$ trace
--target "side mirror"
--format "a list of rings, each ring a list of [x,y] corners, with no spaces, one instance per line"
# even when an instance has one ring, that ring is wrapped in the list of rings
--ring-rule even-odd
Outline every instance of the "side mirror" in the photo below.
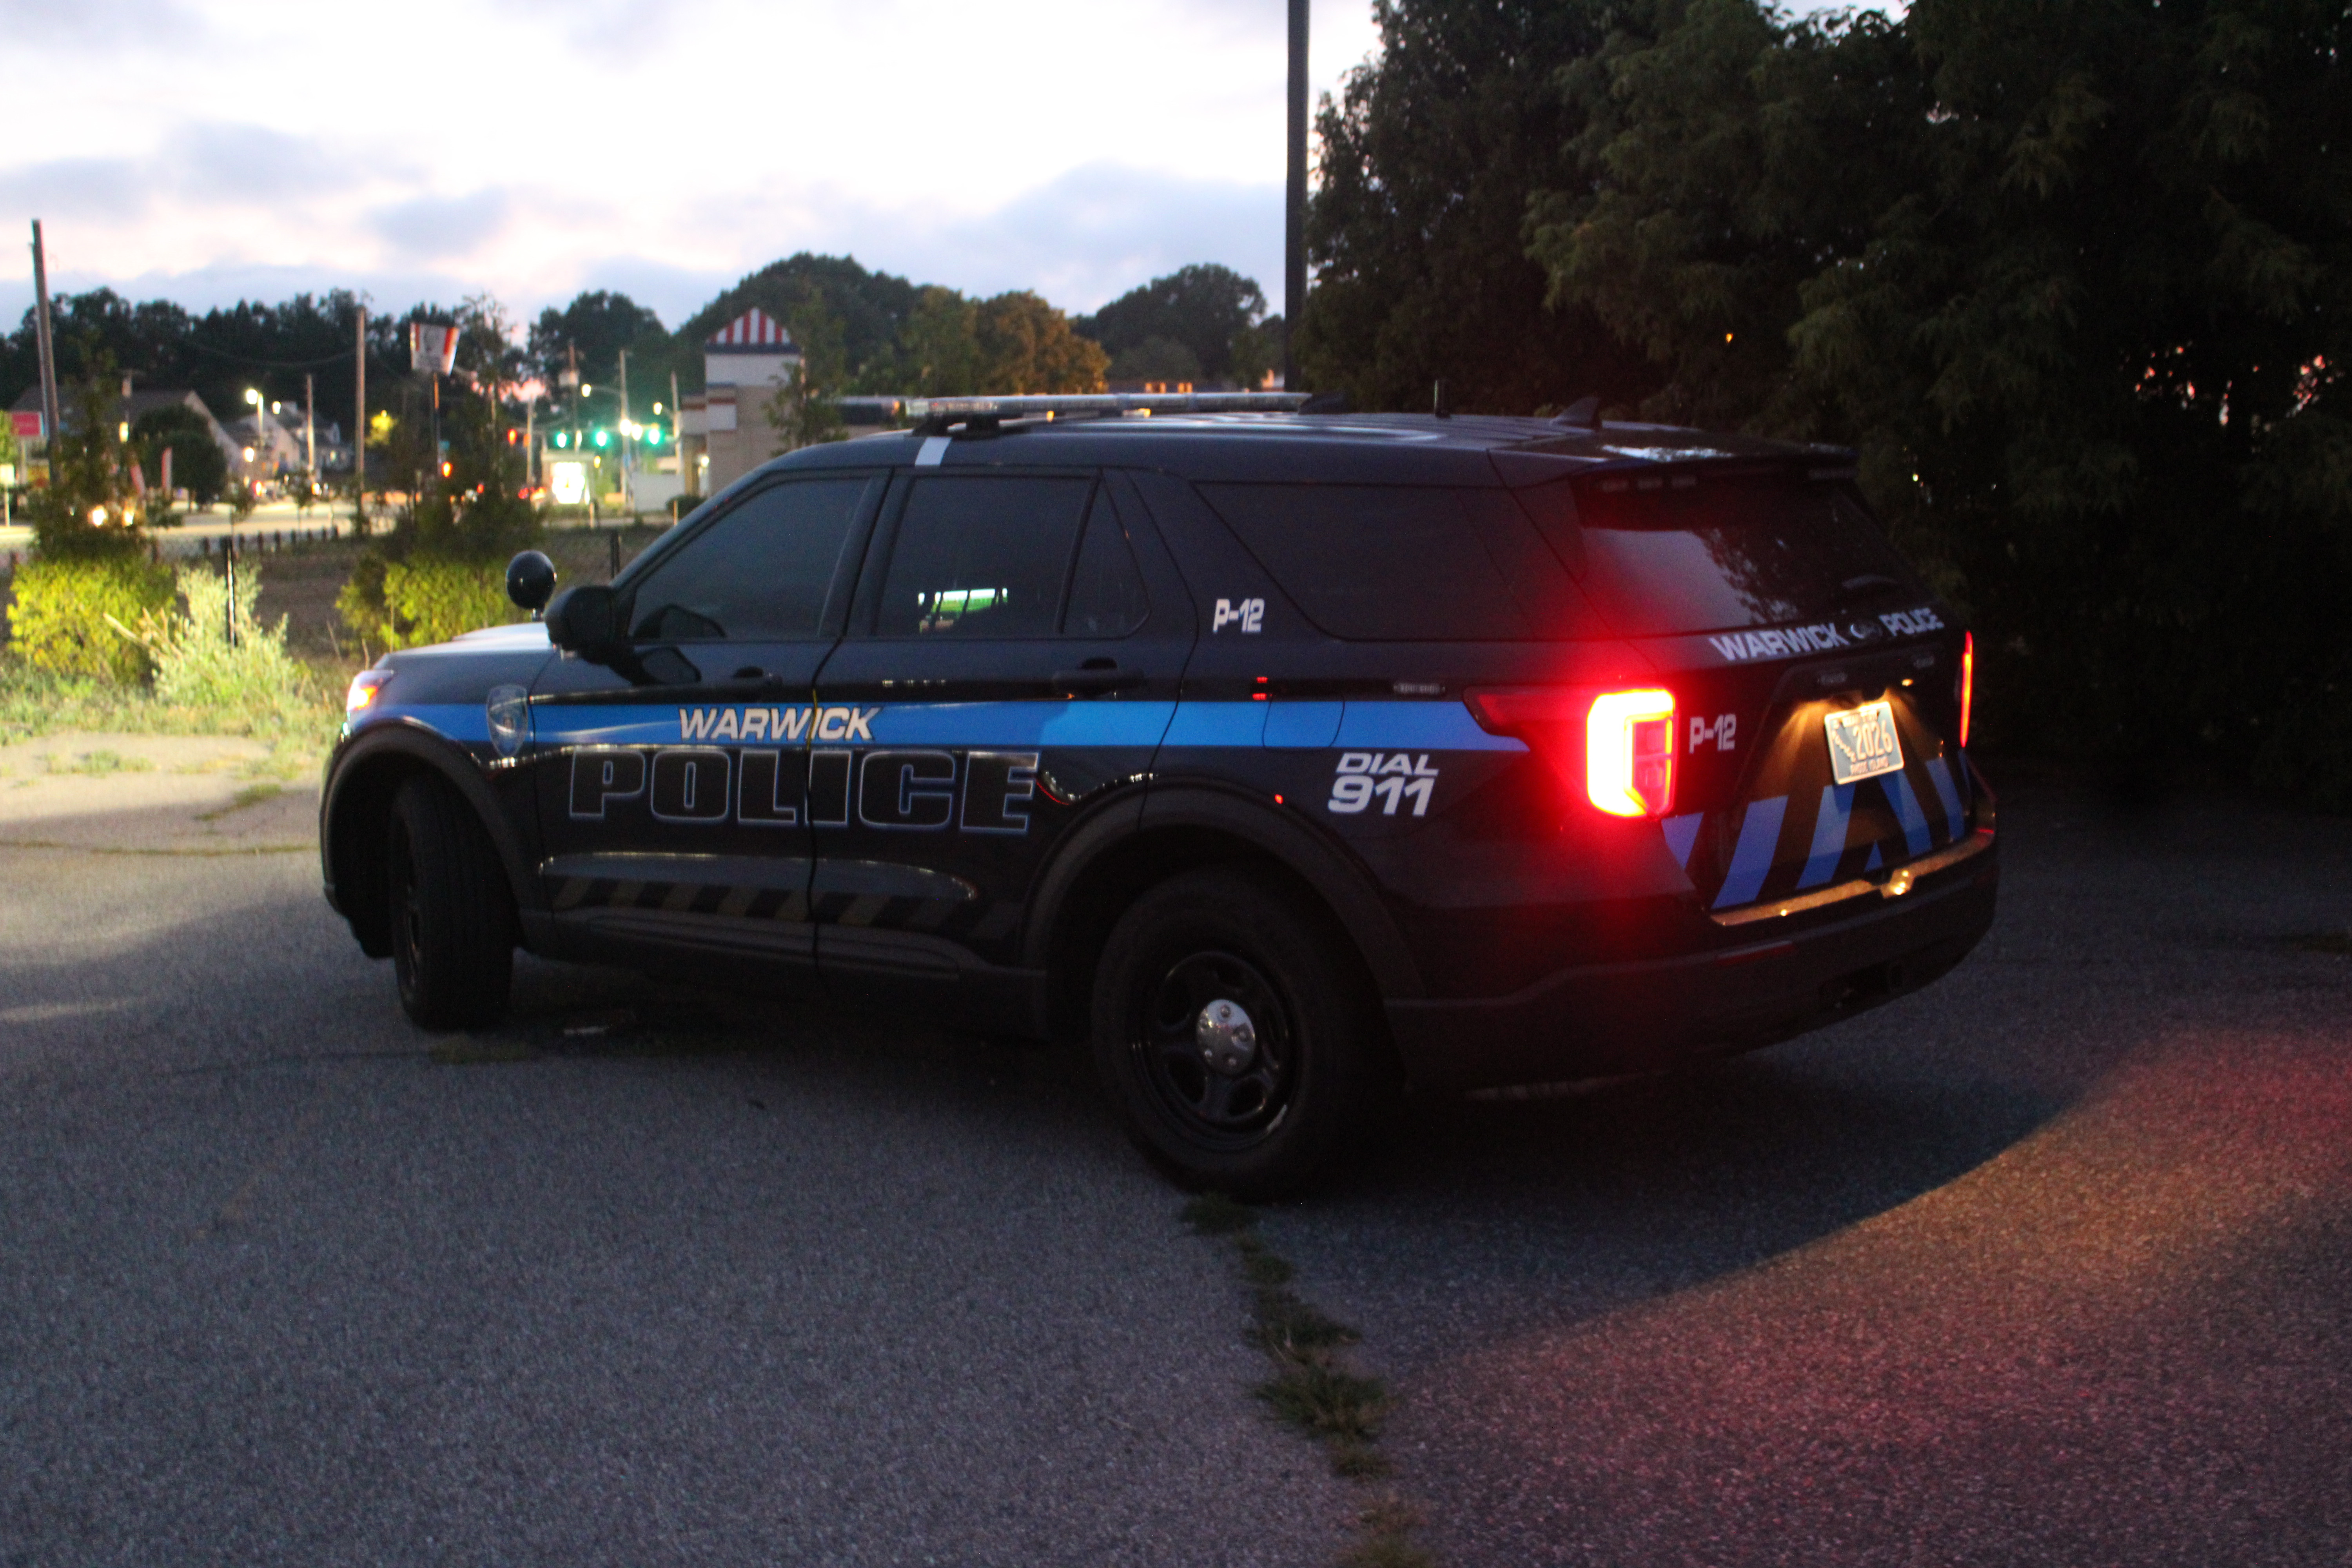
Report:
[[[539,551],[526,551],[517,554],[510,562],[506,574],[506,590],[511,601],[520,607],[536,615],[545,607],[555,588],[557,574],[551,559]]]
[[[620,640],[616,598],[609,585],[583,584],[567,589],[550,604],[543,616],[551,644],[562,650],[591,652],[608,647]]]

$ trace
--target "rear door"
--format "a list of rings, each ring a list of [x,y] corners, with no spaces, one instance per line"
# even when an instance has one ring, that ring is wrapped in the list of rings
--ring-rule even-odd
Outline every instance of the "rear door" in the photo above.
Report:
[[[789,476],[749,492],[619,583],[630,638],[617,656],[596,662],[569,654],[549,665],[533,694],[535,792],[546,855],[540,870],[568,944],[587,955],[620,955],[643,945],[716,947],[805,972],[814,963],[809,915],[810,838],[803,799],[810,738],[828,722],[812,700],[814,678],[846,615],[849,578],[885,485],[878,474]]]
[[[815,733],[809,759],[808,814],[817,865],[812,892],[822,971],[838,994],[886,994],[897,1006],[946,998],[964,981],[997,984],[1013,998],[1022,919],[1038,868],[1061,836],[1088,814],[1133,805],[1170,719],[1192,636],[1192,617],[1171,565],[1135,509],[1094,471],[923,472],[894,485],[844,641],[824,666],[814,698],[820,710],[851,715],[833,731]]]

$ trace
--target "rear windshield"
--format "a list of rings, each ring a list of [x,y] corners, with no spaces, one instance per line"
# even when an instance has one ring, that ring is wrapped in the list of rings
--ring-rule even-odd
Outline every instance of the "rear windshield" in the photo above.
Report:
[[[1601,479],[1550,485],[1527,494],[1530,511],[1571,560],[1581,551],[1580,583],[1616,630],[1626,636],[1673,635],[1816,621],[1845,611],[1930,596],[1849,485],[1786,475],[1667,475]]]
[[[1509,494],[1502,490],[1385,486],[1206,484],[1201,490],[1259,563],[1318,628],[1336,637],[1374,641],[1553,640],[1600,635],[1580,593]]]

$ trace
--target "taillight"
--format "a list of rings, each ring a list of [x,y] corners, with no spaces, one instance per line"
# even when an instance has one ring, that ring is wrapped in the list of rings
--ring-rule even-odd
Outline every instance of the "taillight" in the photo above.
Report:
[[[1670,690],[1645,689],[1606,694],[1594,700],[1587,720],[1587,794],[1592,804],[1603,812],[1621,816],[1664,816],[1671,805],[1674,775],[1674,731],[1675,700]]]
[[[1580,784],[1591,805],[1610,815],[1631,817],[1663,816],[1670,809],[1673,791],[1675,698],[1670,691],[1654,688],[1595,695],[1587,689],[1537,689],[1473,691],[1467,700],[1474,715],[1487,731],[1523,738],[1549,762],[1572,789]],[[1581,762],[1573,754],[1581,741]]]
[[[1965,749],[1969,743],[1972,709],[1973,663],[1973,634],[1964,633],[1963,651],[1958,683],[1958,732],[1959,748]]]

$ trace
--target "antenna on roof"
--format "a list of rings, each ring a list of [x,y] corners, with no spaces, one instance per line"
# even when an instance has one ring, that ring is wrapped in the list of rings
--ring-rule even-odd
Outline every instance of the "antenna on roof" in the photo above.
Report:
[[[1554,423],[1566,427],[1597,431],[1601,428],[1600,400],[1597,395],[1587,395],[1573,402],[1555,418]]]

